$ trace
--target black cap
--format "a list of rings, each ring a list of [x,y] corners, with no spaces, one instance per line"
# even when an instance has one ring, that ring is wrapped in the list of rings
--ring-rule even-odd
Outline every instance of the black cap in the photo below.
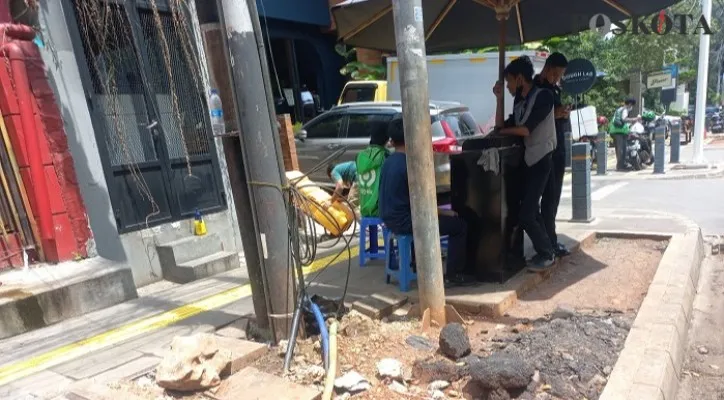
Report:
[[[568,60],[562,53],[558,52],[553,52],[555,53],[550,54],[545,63],[546,66],[556,68],[566,68],[568,64]]]
[[[630,97],[626,99],[625,102],[626,105],[635,105],[637,102],[636,98]]]

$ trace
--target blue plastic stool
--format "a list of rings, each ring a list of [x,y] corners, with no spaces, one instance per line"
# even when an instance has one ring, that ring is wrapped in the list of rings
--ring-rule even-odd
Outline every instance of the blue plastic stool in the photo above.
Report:
[[[386,282],[389,285],[391,277],[395,277],[399,284],[401,292],[408,292],[410,288],[410,284],[413,280],[417,280],[417,275],[412,269],[412,255],[413,235],[401,235],[389,234],[385,239],[385,246],[387,250],[387,254],[385,266]],[[448,249],[448,236],[441,236],[441,248]]]
[[[360,248],[359,257],[360,267],[364,267],[368,260],[381,259],[386,257],[386,247],[388,232],[380,218],[374,217],[362,217],[360,224],[360,240],[359,238]],[[383,237],[385,245],[380,250],[378,240],[378,227],[382,226]],[[367,243],[369,240],[369,248],[367,248]]]

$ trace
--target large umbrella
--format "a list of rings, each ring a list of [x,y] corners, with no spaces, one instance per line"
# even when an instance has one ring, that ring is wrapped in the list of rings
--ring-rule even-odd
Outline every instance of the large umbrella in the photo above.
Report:
[[[614,22],[657,12],[681,0],[422,0],[427,53],[454,51],[497,45],[502,37],[507,44],[519,44],[578,32],[589,29],[592,17],[601,13]],[[391,0],[347,0],[331,8],[340,40],[351,46],[391,52],[396,51]],[[501,19],[507,19],[501,34],[501,24],[495,22]]]
[[[619,21],[656,12],[676,3],[681,0],[422,0],[425,31],[426,51],[430,53],[452,51],[499,45],[499,78],[502,79],[505,45],[510,44],[520,44],[556,36],[561,36],[589,29],[592,18],[601,13],[611,21]],[[396,48],[391,0],[346,0],[331,8],[340,40],[348,45],[394,53]],[[498,100],[497,119],[503,118],[503,102]],[[604,21],[605,17],[599,17],[599,21]]]

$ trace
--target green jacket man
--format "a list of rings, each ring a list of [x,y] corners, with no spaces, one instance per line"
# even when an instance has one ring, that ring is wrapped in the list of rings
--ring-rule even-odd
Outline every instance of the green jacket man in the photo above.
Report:
[[[357,174],[357,181],[360,209],[360,215],[363,217],[379,217],[379,211],[378,205],[379,195],[379,180],[382,164],[389,154],[385,146],[389,139],[386,131],[376,132],[372,135],[369,146],[359,153],[356,158]]]
[[[630,131],[630,124],[639,120],[639,117],[629,117],[630,114],[636,104],[636,100],[634,98],[630,98],[625,100],[624,104],[615,111],[614,115],[609,124],[609,133],[613,139],[615,144],[617,165],[616,169],[620,171],[625,170],[626,166],[625,161],[625,156],[626,138]]]

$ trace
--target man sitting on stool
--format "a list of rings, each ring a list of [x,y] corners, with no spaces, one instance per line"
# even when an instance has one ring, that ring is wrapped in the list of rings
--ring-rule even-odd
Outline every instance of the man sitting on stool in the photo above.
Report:
[[[388,229],[395,234],[413,234],[408,176],[406,161],[403,119],[397,115],[389,125],[389,135],[395,150],[384,162],[382,167],[379,188],[379,206],[380,216]],[[445,273],[445,282],[447,286],[458,286],[475,283],[473,279],[466,278],[462,273],[466,265],[466,250],[467,232],[466,223],[454,211],[438,209],[438,215],[440,236],[448,236],[448,252]]]

